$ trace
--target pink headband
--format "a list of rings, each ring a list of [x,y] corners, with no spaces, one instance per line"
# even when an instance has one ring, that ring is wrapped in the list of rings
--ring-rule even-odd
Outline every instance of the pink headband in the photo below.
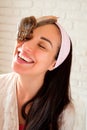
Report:
[[[56,68],[61,64],[62,64],[67,57],[70,51],[70,40],[68,35],[59,23],[56,23],[56,24],[59,28],[61,32],[62,38],[61,46],[60,49],[58,57],[56,63],[54,67],[54,70]]]

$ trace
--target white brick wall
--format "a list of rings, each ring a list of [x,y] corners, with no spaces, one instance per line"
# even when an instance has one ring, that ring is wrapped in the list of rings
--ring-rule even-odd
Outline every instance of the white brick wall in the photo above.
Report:
[[[0,0],[0,73],[6,73],[11,71],[11,65],[12,55],[16,37],[16,32],[17,24],[20,18],[23,17],[33,15],[37,16],[46,15],[55,15],[59,17],[59,20],[60,22],[64,27],[70,35],[71,38],[73,43],[73,61],[71,77],[71,82],[72,90],[73,94],[80,96],[85,102],[87,106],[87,0],[42,0]]]

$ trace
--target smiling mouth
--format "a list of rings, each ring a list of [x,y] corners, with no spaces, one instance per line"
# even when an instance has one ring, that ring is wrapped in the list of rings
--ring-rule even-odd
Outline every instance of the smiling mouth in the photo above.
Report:
[[[20,52],[18,52],[18,57],[17,55],[18,59],[18,62],[23,63],[28,63],[26,64],[34,63],[34,60],[31,58],[25,56]]]

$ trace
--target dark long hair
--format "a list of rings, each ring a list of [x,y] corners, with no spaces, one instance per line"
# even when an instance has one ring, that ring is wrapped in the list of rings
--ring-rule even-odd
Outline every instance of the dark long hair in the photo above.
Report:
[[[72,42],[71,44],[70,51],[67,57],[63,63],[58,67],[55,69],[51,71],[47,71],[46,76],[45,74],[44,82],[42,86],[35,96],[36,97],[34,97],[23,105],[22,108],[22,115],[25,120],[26,121],[24,130],[60,130],[60,125],[62,118],[60,121],[60,115],[61,115],[63,111],[67,106],[70,102],[71,101],[70,94],[70,74],[72,58]],[[32,104],[30,108],[28,113],[25,112],[26,108],[30,103]],[[21,37],[24,39],[26,39],[26,37]],[[20,37],[19,41],[21,39]],[[19,36],[21,36],[20,34]]]
[[[65,61],[58,67],[52,71],[48,71],[46,74],[43,85],[34,98],[30,101],[29,101],[23,105],[22,110],[22,114],[25,119],[26,119],[25,130],[59,130],[59,119],[60,115],[66,107],[70,102],[70,91],[69,89],[70,85],[69,80],[70,82],[70,72],[71,68],[72,54],[72,44],[71,46],[70,52],[69,54]],[[30,102],[32,102],[32,105],[27,115],[25,112],[26,106],[29,105]]]

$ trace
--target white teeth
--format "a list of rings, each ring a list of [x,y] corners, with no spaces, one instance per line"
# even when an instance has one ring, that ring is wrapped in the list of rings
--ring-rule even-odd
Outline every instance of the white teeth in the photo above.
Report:
[[[20,52],[19,54],[19,57],[26,61],[27,62],[33,62],[32,59],[28,58],[23,55],[22,56]]]

